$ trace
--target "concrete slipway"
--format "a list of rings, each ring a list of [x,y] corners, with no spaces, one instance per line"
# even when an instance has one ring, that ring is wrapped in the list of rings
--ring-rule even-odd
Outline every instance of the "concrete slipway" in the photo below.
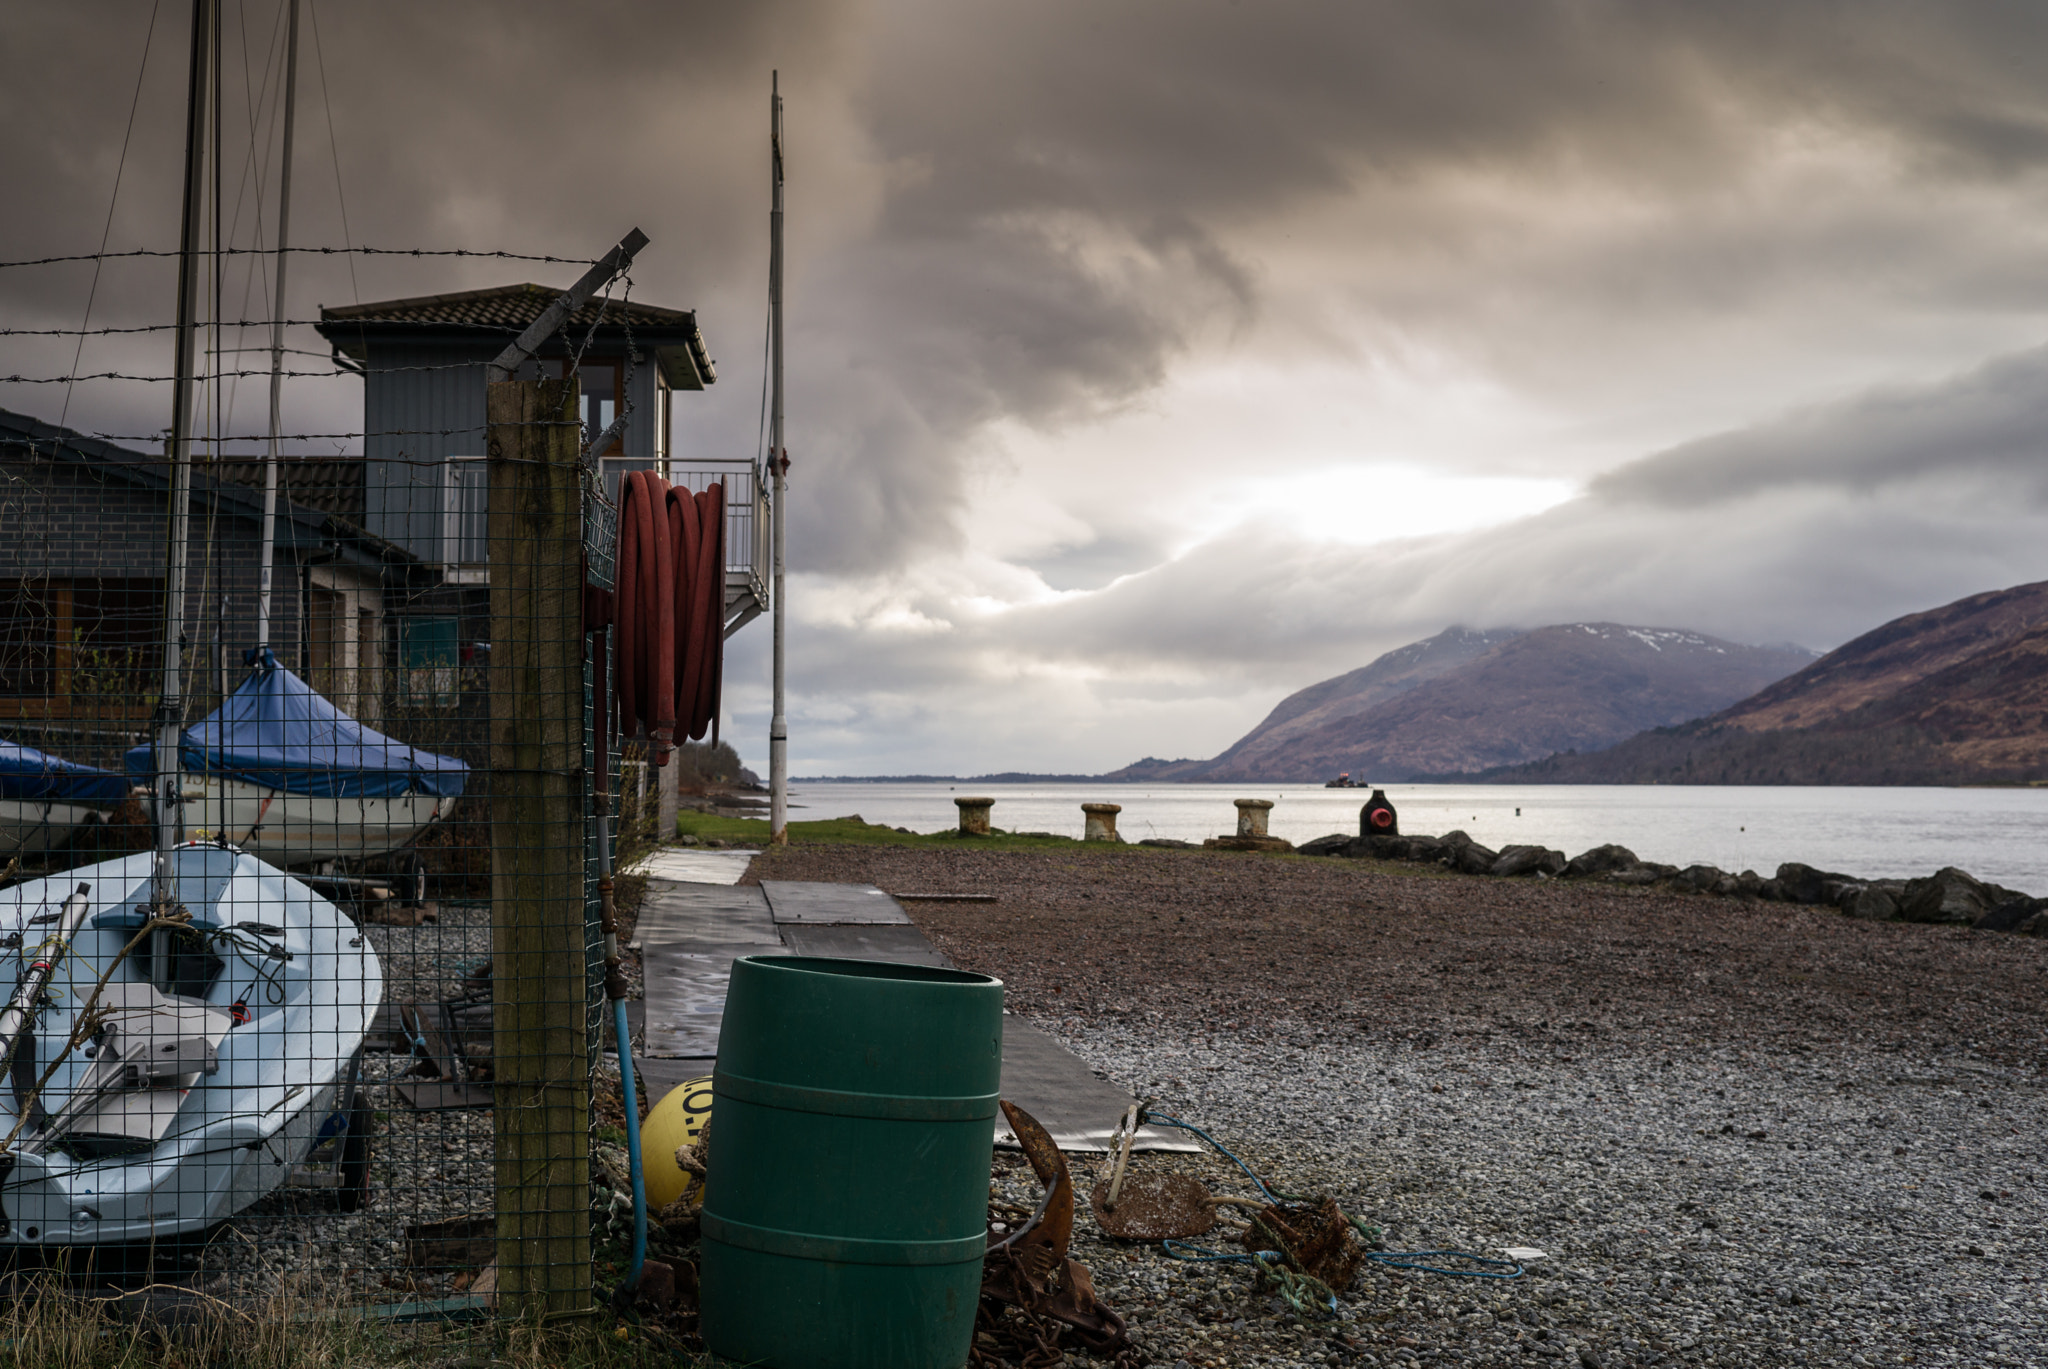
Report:
[[[736,957],[761,954],[823,956],[951,967],[952,962],[933,946],[893,897],[869,885],[776,881],[740,886],[753,852],[659,852],[642,867],[650,877],[636,932],[644,966],[645,998],[632,1005],[635,1035],[644,1041],[638,1063],[650,1096],[657,1098],[681,1081],[711,1073],[716,1058],[727,982]],[[1133,1098],[1099,1077],[1081,1060],[1024,1019],[1005,1014],[1001,1094],[1039,1119],[1063,1150],[1103,1150]],[[1182,1133],[1144,1128],[1139,1133],[1135,1149],[1192,1150],[1199,1147]],[[999,1119],[997,1145],[1013,1143]]]

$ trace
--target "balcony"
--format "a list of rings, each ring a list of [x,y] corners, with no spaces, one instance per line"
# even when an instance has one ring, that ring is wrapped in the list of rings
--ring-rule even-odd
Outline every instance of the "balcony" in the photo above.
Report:
[[[726,558],[725,635],[729,636],[767,610],[770,598],[770,543],[769,488],[761,469],[748,459],[733,461],[706,460],[671,463],[669,481],[695,494],[721,481],[726,491]],[[488,468],[482,458],[456,457],[443,466],[443,582],[449,584],[488,585]],[[645,468],[652,463],[607,458],[603,464],[607,497],[614,508],[620,479],[626,469]]]
[[[770,598],[770,527],[768,486],[763,471],[750,460],[672,462],[669,477],[672,484],[698,493],[715,483],[724,483],[726,502],[726,586],[725,633],[728,637],[767,609]]]

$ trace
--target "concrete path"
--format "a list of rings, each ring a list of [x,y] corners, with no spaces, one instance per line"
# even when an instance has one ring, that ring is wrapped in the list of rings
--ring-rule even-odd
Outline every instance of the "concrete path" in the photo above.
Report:
[[[633,868],[633,873],[645,873],[666,880],[729,885],[737,884],[758,851],[713,851],[684,848],[662,848],[651,854]]]
[[[953,968],[953,962],[931,944],[916,926],[790,924],[779,927],[784,944],[796,955],[930,965],[942,968]]]
[[[635,940],[643,946],[678,943],[775,943],[779,939],[766,897],[760,887],[683,883],[651,878],[635,929]]]
[[[911,920],[901,905],[880,889],[869,885],[814,882],[763,881],[760,887],[765,893],[776,924],[867,925],[911,925]]]
[[[893,897],[868,885],[766,881],[759,887],[675,878],[667,872],[686,869],[721,876],[732,866],[695,863],[743,853],[681,853],[685,862],[663,862],[664,851],[645,863],[651,878],[635,932],[644,966],[645,999],[629,1005],[629,1018],[644,1043],[638,1063],[644,1083],[655,1100],[682,1082],[712,1073],[731,963],[741,955],[790,954],[952,967],[952,962],[933,946]],[[1131,1099],[1039,1029],[1007,1012],[1004,1019],[1002,1094],[1035,1116],[1064,1151],[1103,1151]],[[1200,1146],[1181,1132],[1141,1130],[1135,1150],[1195,1150]],[[1006,1125],[997,1118],[995,1144],[1015,1147]]]

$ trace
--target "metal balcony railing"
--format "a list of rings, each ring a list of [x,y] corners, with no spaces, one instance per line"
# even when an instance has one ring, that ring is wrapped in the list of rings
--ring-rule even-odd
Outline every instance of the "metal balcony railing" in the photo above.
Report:
[[[724,461],[672,461],[669,478],[673,484],[698,492],[717,482],[724,482],[727,515],[726,540],[726,632],[727,636],[768,609],[770,594],[770,519],[768,486],[760,468],[752,460]]]

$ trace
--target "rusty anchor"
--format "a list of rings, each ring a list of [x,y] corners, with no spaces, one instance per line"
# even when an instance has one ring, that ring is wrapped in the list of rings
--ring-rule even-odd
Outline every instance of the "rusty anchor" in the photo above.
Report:
[[[1201,1182],[1185,1174],[1148,1177],[1130,1174],[1128,1168],[1135,1132],[1145,1117],[1143,1105],[1133,1103],[1110,1141],[1114,1158],[1110,1179],[1097,1185],[1090,1195],[1090,1205],[1099,1229],[1115,1238],[1147,1241],[1190,1238],[1208,1233],[1216,1224],[1220,1207],[1238,1207],[1256,1211],[1266,1205],[1262,1201],[1215,1195]]]
[[[1120,1355],[1130,1349],[1125,1320],[1096,1297],[1089,1270],[1068,1255],[1074,1224],[1074,1184],[1065,1157],[1039,1123],[1022,1109],[1004,1099],[1000,1106],[1045,1193],[1035,1212],[1005,1236],[990,1232],[977,1326],[975,1364],[1001,1363],[982,1349],[983,1338],[1018,1341],[1028,1369],[1060,1363],[1057,1339],[1064,1327],[1093,1353]],[[1023,1326],[1005,1325],[1004,1308],[1018,1309]]]

